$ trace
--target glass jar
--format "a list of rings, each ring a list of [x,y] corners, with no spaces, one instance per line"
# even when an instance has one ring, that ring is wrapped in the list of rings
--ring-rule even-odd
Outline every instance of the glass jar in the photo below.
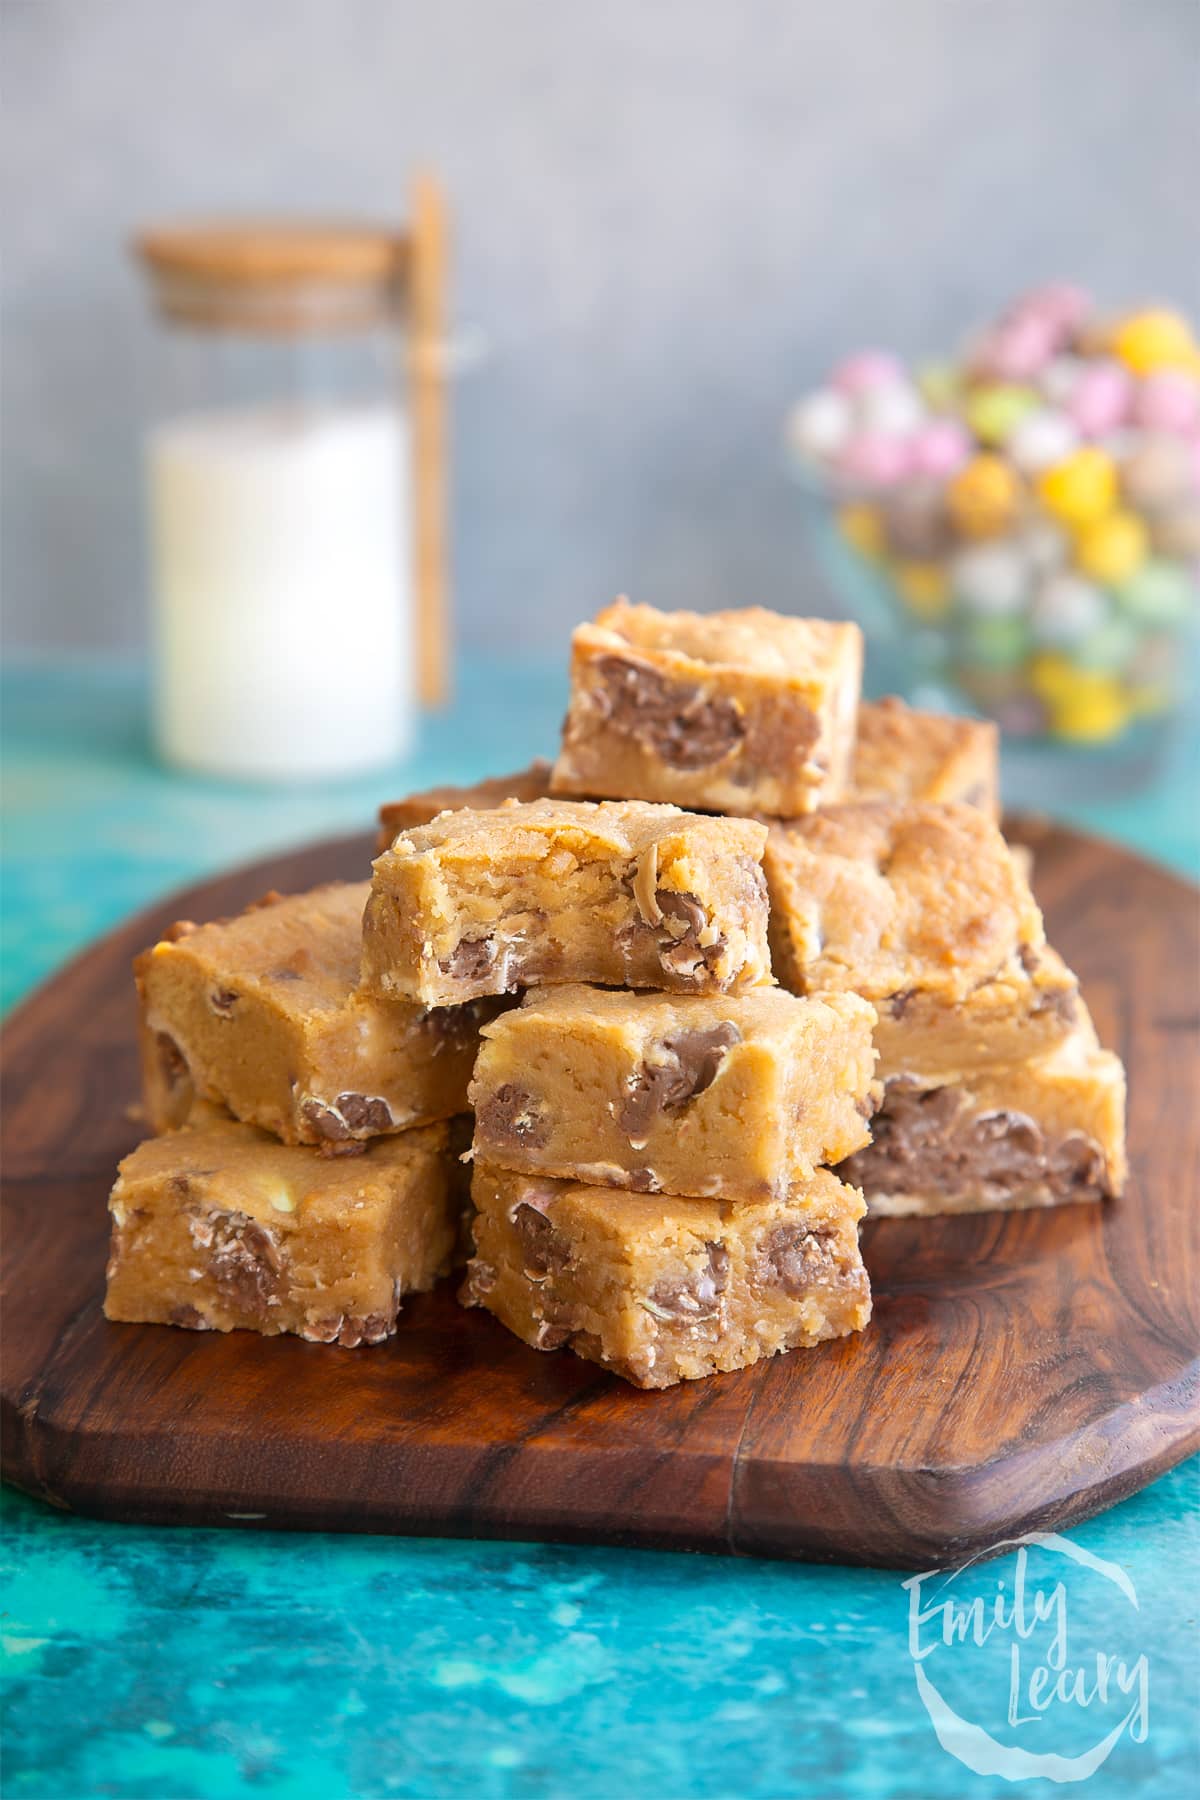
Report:
[[[281,226],[205,226],[148,231],[137,242],[159,323],[156,390],[146,449],[152,568],[155,738],[164,758],[185,768],[221,776],[284,781],[345,775],[386,763],[406,749],[412,728],[414,687],[410,438],[402,350],[406,241],[383,230]]]

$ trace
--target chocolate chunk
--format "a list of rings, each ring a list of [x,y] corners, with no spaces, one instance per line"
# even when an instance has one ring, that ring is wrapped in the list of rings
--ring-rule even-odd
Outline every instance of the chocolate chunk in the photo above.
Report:
[[[459,1295],[460,1302],[465,1306],[474,1306],[482,1304],[483,1297],[494,1289],[497,1279],[497,1272],[494,1266],[474,1256],[468,1263],[465,1281]]]
[[[1070,1026],[1077,1020],[1079,1006],[1078,994],[1076,989],[1068,987],[1049,991],[1038,997],[1034,1010],[1037,1015],[1051,1014],[1057,1016],[1064,1025]]]
[[[239,997],[238,993],[231,989],[221,988],[212,990],[209,995],[209,1002],[212,1010],[222,1015],[230,1015]]]
[[[168,1315],[169,1323],[174,1326],[192,1330],[204,1330],[209,1329],[207,1322],[196,1308],[189,1304],[180,1304],[172,1307]]]
[[[383,1098],[376,1096],[370,1097],[354,1092],[343,1092],[337,1097],[336,1108],[351,1131],[357,1134],[377,1135],[389,1132],[394,1124],[391,1108]]]
[[[570,1340],[572,1334],[570,1326],[548,1320],[542,1320],[538,1325],[534,1347],[547,1352],[556,1350],[565,1346]]]
[[[661,1058],[644,1064],[627,1092],[617,1115],[619,1126],[631,1139],[643,1139],[656,1116],[680,1111],[694,1098],[708,1089],[715,1079],[729,1047],[741,1041],[741,1033],[733,1022],[720,1022],[711,1027],[677,1032],[661,1041]]]
[[[264,1319],[271,1301],[278,1298],[283,1285],[281,1278],[284,1264],[280,1249],[271,1233],[243,1212],[217,1213],[196,1211],[190,1222],[191,1237],[198,1247],[208,1251],[208,1270],[220,1296],[228,1305],[251,1319]]]
[[[889,996],[886,1003],[891,1017],[898,1020],[904,1016],[918,992],[915,988],[906,988],[898,991]]]
[[[716,964],[725,946],[724,936],[718,934],[711,944],[701,945],[700,934],[710,923],[707,913],[693,894],[659,889],[656,897],[664,918],[659,935],[663,945],[659,959],[665,969],[678,975],[696,977]],[[683,929],[671,929],[671,920]]]
[[[738,774],[744,770],[748,782],[764,771],[793,771],[806,767],[818,779],[828,772],[826,759],[812,755],[821,735],[821,722],[810,706],[797,697],[784,696],[774,701],[762,700],[752,715]]]
[[[706,768],[723,761],[739,748],[746,731],[737,703],[726,697],[707,695],[700,685],[671,681],[646,664],[615,656],[600,658],[594,667],[599,684],[593,691],[594,702],[613,730],[636,740],[667,766],[684,772]]]
[[[479,980],[489,973],[495,963],[497,951],[495,941],[486,937],[478,939],[463,939],[455,947],[448,957],[439,960],[439,968],[443,974],[465,981]]]
[[[543,1148],[550,1138],[550,1122],[537,1098],[529,1092],[511,1083],[504,1083],[476,1111],[476,1130],[494,1147]]]
[[[730,1260],[728,1251],[720,1244],[709,1242],[705,1244],[706,1264],[702,1268],[655,1282],[643,1307],[661,1321],[698,1323],[716,1318],[720,1312],[720,1300],[727,1286]]]
[[[837,1268],[837,1257],[830,1236],[819,1227],[810,1228],[798,1223],[778,1225],[763,1237],[758,1246],[758,1279],[762,1285],[780,1287],[790,1298],[801,1298],[815,1285],[827,1281]]]
[[[307,1099],[300,1106],[301,1117],[307,1122],[320,1138],[329,1142],[340,1142],[350,1139],[351,1133],[345,1120],[329,1105],[314,1099]]]
[[[556,1230],[545,1213],[532,1204],[520,1201],[512,1212],[511,1219],[523,1251],[525,1277],[534,1280],[543,1280],[549,1275],[567,1266],[571,1259],[570,1242]]]

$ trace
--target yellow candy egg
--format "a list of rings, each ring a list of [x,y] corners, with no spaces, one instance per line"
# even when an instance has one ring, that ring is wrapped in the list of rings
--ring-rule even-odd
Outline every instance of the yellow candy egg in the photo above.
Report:
[[[1131,713],[1129,702],[1119,682],[1112,676],[1081,671],[1049,701],[1051,729],[1055,735],[1079,743],[1094,743],[1111,739],[1124,730],[1130,721]]]
[[[1145,375],[1163,367],[1189,366],[1196,353],[1196,347],[1189,324],[1181,315],[1164,308],[1149,308],[1125,317],[1115,326],[1112,337],[1112,349],[1136,375]]]
[[[1020,498],[1020,482],[1011,466],[999,456],[982,454],[969,461],[952,480],[947,490],[947,507],[955,525],[963,535],[974,538],[983,538],[1001,534],[1011,524]]]
[[[1079,570],[1101,585],[1114,585],[1125,580],[1139,568],[1147,555],[1147,531],[1140,518],[1133,513],[1116,511],[1083,526],[1075,542],[1074,562]]]
[[[1105,452],[1093,446],[1084,446],[1043,472],[1038,481],[1038,492],[1047,510],[1064,523],[1079,527],[1099,518],[1112,509],[1117,492],[1117,476],[1113,461]]]
[[[896,563],[892,572],[894,582],[910,612],[923,623],[930,623],[941,620],[949,610],[951,601],[950,589],[945,571],[939,563],[913,561]]]
[[[882,555],[884,547],[884,529],[881,517],[875,509],[865,504],[858,503],[844,506],[837,515],[839,528],[843,537],[860,555],[869,560],[876,560]]]
[[[1029,670],[1030,685],[1037,696],[1049,705],[1054,703],[1060,696],[1069,692],[1077,676],[1077,671],[1066,656],[1057,651],[1046,651],[1032,658]]]

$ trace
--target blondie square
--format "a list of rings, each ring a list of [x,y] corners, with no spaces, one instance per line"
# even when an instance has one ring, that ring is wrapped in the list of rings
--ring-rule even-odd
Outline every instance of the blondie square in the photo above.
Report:
[[[879,798],[937,803],[958,802],[976,807],[996,821],[999,817],[999,732],[994,723],[911,709],[897,698],[889,697],[873,703],[864,702],[859,709],[851,799]]]
[[[879,1073],[935,1073],[968,1065],[1018,1061],[1047,1049],[1070,1033],[1079,1011],[1077,982],[1045,942],[1043,922],[1022,870],[994,824],[974,807],[878,801],[842,804],[812,816],[772,825],[764,861],[771,895],[771,940],[775,969],[785,986],[802,993],[857,992],[877,1006]]]
[[[426,1005],[447,1005],[530,986],[579,982],[697,992],[737,990],[770,979],[766,889],[760,861],[767,828],[751,820],[707,818],[638,802],[592,804],[547,800],[484,811],[452,811],[402,835],[374,864],[374,881],[364,917],[363,984],[374,991]]]
[[[1122,1192],[1126,1173],[1124,1136],[1125,1078],[1120,1059],[1099,1047],[1086,1014],[1070,1036],[1045,1054],[1005,1067],[971,1068],[942,1081],[902,1073],[885,1082],[883,1101],[872,1122],[873,1143],[840,1165],[839,1175],[862,1186],[872,1214],[926,1214],[1021,1209],[1108,1198]]]
[[[527,767],[511,774],[487,778],[471,786],[438,786],[380,806],[378,852],[388,850],[397,836],[415,826],[426,824],[444,811],[465,809],[480,810],[492,809],[509,799],[528,802],[547,797],[550,793],[551,764],[543,759],[537,759]]]
[[[224,1105],[239,1118],[270,1130],[287,1143],[320,1145],[332,1151],[354,1149],[365,1139],[464,1112],[480,1025],[495,1007],[471,1006],[444,1011],[357,991],[361,950],[361,924],[369,883],[332,885],[291,897],[273,895],[236,918],[205,925],[180,924],[134,964],[141,1004],[144,1095],[148,1122],[154,1131],[175,1128],[186,1119],[193,1094]]]
[[[740,1206],[704,1199],[668,1200],[476,1166],[473,1182],[476,1248],[462,1293],[464,1304],[483,1306],[526,1343],[545,1351],[566,1346],[643,1388],[656,1388],[746,1366],[768,1355],[859,1331],[870,1317],[870,1290],[857,1243],[863,1198],[827,1171],[818,1171],[789,1196]]]
[[[402,1295],[428,1288],[453,1265],[463,1205],[450,1168],[447,1125],[438,1125],[379,1140],[355,1158],[331,1160],[303,1147],[285,1145],[253,1126],[225,1120],[146,1141],[121,1163],[110,1201],[112,1240],[105,1309],[108,1319],[227,1331],[243,1327],[268,1335],[285,1333],[349,1347],[381,1341],[393,1332]]]
[[[872,1109],[874,1008],[854,995],[805,1000],[766,986],[738,996],[673,996],[569,986],[538,991],[485,1029],[471,1089],[477,1159],[496,1166],[645,1192],[749,1201],[781,1196],[819,1164],[838,1161],[870,1141],[866,1121]]]
[[[552,780],[555,793],[634,797],[720,812],[795,816],[841,796],[850,778],[862,665],[862,638],[858,626],[787,617],[759,608],[714,613],[662,612],[621,600],[578,628],[573,636],[570,704]]]

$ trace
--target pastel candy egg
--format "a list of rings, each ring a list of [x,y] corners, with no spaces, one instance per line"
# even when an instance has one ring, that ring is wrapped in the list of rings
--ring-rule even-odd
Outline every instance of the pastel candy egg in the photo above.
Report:
[[[994,385],[978,388],[972,393],[965,406],[965,416],[972,432],[985,444],[995,446],[1002,445],[1021,421],[1040,409],[1040,397],[1034,389],[1010,385]]]
[[[1006,736],[1023,738],[1041,735],[1046,728],[1047,716],[1045,706],[1029,694],[1019,694],[995,707],[994,715],[1001,730]]]
[[[1018,547],[1009,540],[981,544],[959,552],[952,560],[950,570],[951,585],[963,608],[970,613],[992,617],[1018,613],[1024,610],[1028,583],[1027,565]]]
[[[887,435],[862,433],[850,438],[837,457],[837,469],[848,481],[871,488],[887,487],[901,478],[908,472],[910,460],[902,438]]]
[[[1119,682],[1112,675],[1081,670],[1050,704],[1050,726],[1054,735],[1073,742],[1092,743],[1110,740],[1120,734],[1128,725],[1131,715],[1129,703]]]
[[[1149,308],[1129,315],[1118,322],[1112,333],[1112,349],[1135,374],[1144,375],[1163,367],[1192,367],[1196,348],[1189,324],[1180,314],[1165,308]]]
[[[1151,517],[1149,528],[1149,536],[1153,548],[1160,556],[1182,560],[1200,558],[1200,505],[1184,505]]]
[[[819,462],[833,458],[845,444],[852,430],[852,416],[850,404],[844,395],[831,389],[821,389],[802,400],[793,410],[788,423],[788,437],[791,444],[802,456]]]
[[[950,602],[949,584],[943,567],[935,562],[902,562],[895,565],[892,572],[895,584],[910,612],[923,623],[934,623],[943,618],[949,610]]]
[[[1175,563],[1159,559],[1151,559],[1116,589],[1118,601],[1123,611],[1131,617],[1145,624],[1162,625],[1181,623],[1195,610],[1195,587],[1184,569]]]
[[[1119,615],[1108,619],[1079,643],[1072,653],[1077,665],[1086,669],[1106,671],[1118,671],[1127,667],[1135,654],[1139,638],[1138,630],[1131,620]]]
[[[1054,320],[1032,311],[1020,313],[1004,322],[978,347],[973,363],[980,371],[1004,382],[1025,382],[1035,376],[1052,357],[1061,340],[1061,333]]]
[[[1092,301],[1086,290],[1068,282],[1051,282],[1034,289],[1020,299],[1015,310],[1022,316],[1034,314],[1048,321],[1062,333],[1072,334],[1086,319],[1092,308]]]
[[[1031,631],[1036,642],[1044,646],[1069,647],[1100,629],[1111,611],[1107,597],[1093,584],[1065,570],[1042,583],[1034,599],[1031,616]]]
[[[945,550],[950,534],[941,484],[924,479],[917,481],[907,481],[889,491],[883,503],[884,525],[889,548],[900,557],[921,560],[936,558]]]
[[[1070,691],[1076,679],[1076,671],[1070,659],[1059,651],[1047,650],[1034,656],[1029,667],[1029,681],[1033,692],[1048,705],[1053,705],[1059,698]]]
[[[1124,422],[1129,413],[1132,394],[1132,383],[1128,373],[1117,361],[1099,360],[1084,366],[1066,401],[1067,412],[1081,434],[1090,437],[1098,437],[1114,430]]]
[[[961,388],[961,379],[958,369],[952,364],[941,362],[930,362],[921,366],[917,373],[917,385],[928,406],[937,411],[947,411],[956,404]]]
[[[837,514],[838,527],[843,537],[857,553],[869,560],[876,560],[882,555],[884,548],[884,529],[882,517],[874,508],[864,503],[856,503],[843,506]]]
[[[1078,526],[1100,516],[1112,507],[1116,493],[1116,470],[1111,458],[1095,446],[1084,446],[1059,463],[1044,471],[1038,479],[1038,492],[1048,511],[1066,524]]]
[[[957,421],[947,418],[930,419],[918,428],[910,439],[908,449],[914,472],[943,479],[956,472],[968,460],[971,445],[968,435]]]
[[[1121,487],[1128,501],[1137,509],[1152,512],[1162,509],[1187,496],[1193,480],[1193,455],[1191,447],[1182,440],[1159,436],[1145,438],[1122,460],[1120,468]]]
[[[1200,383],[1190,374],[1174,369],[1162,369],[1151,374],[1141,383],[1134,397],[1133,414],[1136,423],[1150,430],[1183,434],[1192,430],[1200,421]]]
[[[832,385],[846,395],[857,396],[876,388],[905,383],[907,379],[902,363],[890,352],[869,348],[845,359],[836,366],[830,379]]]
[[[957,528],[967,537],[986,537],[998,535],[1008,528],[1014,517],[1019,503],[1021,491],[1018,477],[1008,463],[998,456],[983,454],[973,458],[952,478],[947,491],[948,510]]]
[[[1033,475],[1066,458],[1078,445],[1078,433],[1072,421],[1063,413],[1046,409],[1029,413],[1017,423],[1007,441],[1007,454],[1022,472]]]
[[[1062,355],[1053,359],[1041,372],[1038,384],[1043,394],[1055,405],[1060,407],[1066,404],[1081,376],[1088,365],[1080,356]]]
[[[1034,517],[1020,532],[1017,540],[1020,551],[1030,571],[1036,576],[1047,575],[1061,568],[1068,558],[1069,540],[1063,531],[1048,518]]]
[[[905,381],[866,389],[855,400],[856,423],[866,432],[886,435],[907,436],[920,424],[925,415],[924,404],[917,390]]]
[[[965,622],[955,639],[956,660],[960,665],[988,669],[1011,669],[1025,660],[1030,644],[1028,628],[1022,617],[1003,617],[978,618]]]
[[[1085,525],[1076,539],[1074,560],[1080,571],[1102,585],[1113,586],[1129,578],[1145,560],[1148,546],[1146,529],[1138,515],[1129,512],[1115,511]]]

